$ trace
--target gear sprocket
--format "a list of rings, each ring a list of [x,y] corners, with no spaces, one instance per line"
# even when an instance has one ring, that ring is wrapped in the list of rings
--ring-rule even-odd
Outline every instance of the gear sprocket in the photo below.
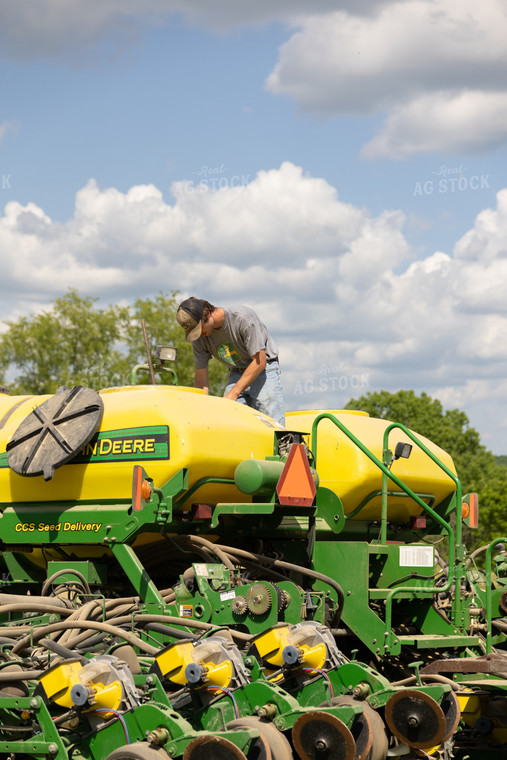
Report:
[[[271,607],[272,602],[269,590],[266,586],[260,583],[254,583],[250,588],[247,593],[246,599],[248,608],[253,615],[261,615],[267,612]]]

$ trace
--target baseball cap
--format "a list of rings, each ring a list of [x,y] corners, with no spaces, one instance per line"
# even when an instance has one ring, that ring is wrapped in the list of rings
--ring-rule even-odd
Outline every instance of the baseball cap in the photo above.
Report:
[[[201,336],[202,330],[201,320],[203,315],[203,305],[201,299],[190,297],[179,304],[176,316],[177,320],[181,327],[185,330],[187,342],[192,342]]]

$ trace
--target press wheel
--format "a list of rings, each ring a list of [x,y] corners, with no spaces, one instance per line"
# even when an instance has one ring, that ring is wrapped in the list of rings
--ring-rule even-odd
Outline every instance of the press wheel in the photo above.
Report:
[[[388,738],[386,732],[386,727],[382,718],[377,711],[365,702],[363,705],[364,712],[368,715],[372,724],[373,734],[373,739],[370,757],[367,760],[386,760],[388,751]]]
[[[161,748],[156,748],[145,742],[136,742],[116,749],[107,756],[105,760],[170,760],[169,755]]]
[[[440,704],[444,714],[446,725],[444,736],[442,740],[444,742],[449,740],[455,733],[461,718],[461,710],[459,701],[454,691],[451,691],[445,695]]]
[[[422,749],[433,747],[440,745],[446,732],[446,721],[443,710],[435,700],[424,692],[410,689],[404,689],[391,695],[385,707],[385,715],[386,721],[393,735],[409,746]]]
[[[355,760],[369,760],[373,741],[373,726],[370,718],[363,709],[361,713],[356,715],[354,722],[350,730],[355,741],[356,749]],[[334,707],[343,705],[347,706],[352,705],[358,705],[363,707],[365,703],[360,702],[349,695],[341,695],[333,698],[328,702],[319,705],[324,708],[330,704]]]
[[[352,734],[345,724],[332,714],[321,711],[312,711],[303,714],[296,721],[292,730],[292,738],[294,746],[301,760],[355,760],[356,754],[355,742]]]
[[[350,695],[341,695],[330,699],[331,706],[342,705],[349,705],[360,704],[363,710],[363,714],[356,719],[351,729],[352,734],[356,743],[356,755],[355,760],[386,760],[388,749],[388,741],[383,720],[376,710],[375,710],[365,701],[359,701]],[[326,702],[320,706],[325,707],[330,703]]]
[[[252,745],[247,755],[248,760],[283,760],[293,760],[292,750],[290,744],[286,738],[272,723],[264,721],[257,717],[253,716],[248,716],[232,721],[227,724],[227,729],[234,729],[244,727],[253,728],[259,731],[260,737],[262,744]],[[263,746],[269,751],[263,754]]]
[[[212,734],[193,738],[185,749],[183,756],[183,760],[247,760],[245,754],[229,740],[222,736]]]

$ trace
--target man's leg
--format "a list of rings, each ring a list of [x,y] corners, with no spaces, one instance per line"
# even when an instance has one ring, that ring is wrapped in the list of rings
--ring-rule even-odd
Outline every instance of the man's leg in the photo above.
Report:
[[[252,382],[247,391],[252,400],[253,407],[276,420],[280,425],[285,426],[285,419],[280,369],[277,361],[272,363],[267,364],[265,370]]]

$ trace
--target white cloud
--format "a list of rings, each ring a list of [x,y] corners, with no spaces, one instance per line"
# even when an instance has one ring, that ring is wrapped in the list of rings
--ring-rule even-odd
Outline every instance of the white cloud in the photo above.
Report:
[[[502,0],[485,0],[480,5],[474,0],[407,0],[403,2],[391,2],[379,12],[366,16],[356,16],[342,10],[324,15],[306,17],[301,20],[301,28],[281,47],[279,61],[267,81],[268,88],[275,92],[290,94],[304,107],[325,111],[368,113],[413,97],[430,89],[439,91],[451,88],[470,89],[471,81],[480,87],[505,89],[505,81],[502,69],[507,62],[507,50],[504,43],[507,32],[507,9]]]
[[[92,180],[77,193],[74,216],[65,223],[56,223],[37,205],[9,202],[0,218],[0,249],[3,271],[0,293],[4,318],[19,312],[20,305],[48,303],[71,286],[110,302],[172,290],[208,297],[213,303],[248,303],[259,310],[280,345],[289,406],[340,408],[351,397],[371,390],[409,388],[435,395],[455,389],[457,403],[461,397],[474,408],[490,403],[490,392],[506,403],[507,389],[502,382],[507,373],[507,312],[504,295],[507,278],[505,231],[507,220],[507,188],[498,194],[496,208],[484,210],[450,253],[437,252],[416,261],[403,233],[404,218],[400,212],[384,212],[378,216],[340,201],[336,189],[320,178],[310,177],[293,164],[284,163],[280,168],[261,172],[246,186],[223,186],[221,190],[201,192],[184,181],[173,187],[174,197],[169,204],[154,185],[137,186],[124,193],[114,188],[102,189]]]
[[[35,204],[8,203],[0,220],[0,249],[10,265],[2,282],[9,283],[6,296],[14,285],[22,291],[26,286],[45,290],[48,294],[60,291],[65,285],[102,290],[153,277],[181,277],[189,284],[199,271],[203,276],[235,281],[232,272],[240,275],[250,267],[265,270],[266,262],[281,267],[305,262],[306,247],[316,242],[320,252],[329,256],[336,248],[344,246],[357,235],[364,213],[336,201],[336,191],[322,180],[303,177],[300,169],[287,163],[279,171],[263,172],[246,187],[228,187],[217,193],[194,190],[175,195],[175,205],[167,204],[155,186],[135,187],[125,194],[113,188],[101,190],[93,180],[77,193],[74,217],[64,224],[54,222]],[[193,268],[191,273],[188,264],[191,260]]]
[[[275,268],[285,264],[296,264],[298,259],[305,258],[313,246],[326,256],[342,252],[349,243],[356,238],[366,215],[349,204],[338,202],[336,190],[323,179],[304,177],[302,169],[286,161],[278,170],[260,171],[254,181],[244,186],[226,187],[224,192],[208,192],[206,187],[178,181],[172,189],[181,213],[199,216],[200,222],[192,234],[192,242],[197,250],[220,256],[221,261],[237,261],[237,252],[247,247],[259,262],[265,263],[268,259]]]
[[[504,188],[497,195],[497,209],[486,209],[479,213],[475,221],[474,227],[470,230],[457,242],[454,253],[457,259],[477,262],[489,267],[495,260],[507,259],[507,240],[505,234],[507,226],[507,192]]]
[[[507,225],[507,190],[504,189],[497,194],[497,209],[485,209],[477,217],[473,228],[466,233],[456,245],[454,251],[455,258],[460,270],[459,288],[463,298],[463,308],[470,314],[489,314],[493,312],[507,316],[507,304],[505,296],[507,285],[507,243],[505,232]],[[484,352],[489,353],[488,342],[498,340],[499,344],[493,349],[493,353],[507,349],[506,333],[495,334],[490,328],[483,336]]]
[[[466,154],[497,147],[507,140],[507,93],[469,91],[456,94],[452,92],[442,92],[428,93],[392,109],[387,118],[379,135],[375,137],[364,146],[361,155],[366,158],[388,157],[393,158],[404,158],[413,154],[430,153],[444,151],[448,153]]]
[[[385,213],[373,220],[366,211],[338,200],[336,190],[322,179],[303,175],[302,169],[286,161],[278,170],[262,171],[246,186],[228,184],[216,193],[182,180],[172,186],[174,204],[165,202],[160,191],[151,185],[133,187],[126,194],[112,188],[101,190],[93,179],[77,193],[74,217],[64,224],[53,222],[42,209],[31,203],[24,206],[15,201],[8,203],[0,220],[0,251],[16,253],[9,266],[8,289],[37,288],[50,294],[60,292],[65,285],[104,293],[134,283],[139,287],[151,287],[153,282],[167,283],[169,289],[176,280],[179,287],[190,287],[195,283],[219,291],[233,292],[246,283],[275,292],[287,286],[302,295],[313,291],[317,301],[323,280],[330,297],[334,292],[335,282],[346,277],[353,283],[360,279],[363,266],[368,264],[370,277],[380,274],[386,262],[396,266],[407,254],[408,248],[400,232],[403,219],[400,213]]]
[[[147,29],[180,19],[221,34],[236,26],[253,26],[277,22],[285,23],[291,36],[280,48],[278,61],[265,83],[269,92],[291,96],[302,109],[326,115],[381,115],[385,120],[378,133],[363,147],[364,158],[401,158],[427,152],[466,153],[490,149],[507,142],[507,93],[505,72],[507,65],[507,6],[503,0],[381,0],[341,0],[338,11],[336,0],[260,0],[254,4],[228,0],[99,0],[84,3],[80,0],[25,0],[21,3],[0,0],[0,48],[3,56],[21,59],[64,55],[81,58],[101,50],[110,56],[112,50],[130,51]]]
[[[330,115],[355,113],[365,115],[386,114],[386,121],[379,135],[365,147],[365,157],[403,157],[412,153],[433,151],[462,152],[486,149],[507,141],[506,113],[507,103],[505,72],[507,64],[507,7],[502,0],[445,0],[406,0],[391,3],[368,15],[359,16],[342,10],[324,15],[309,16],[300,20],[300,28],[280,49],[278,62],[265,84],[272,93],[290,95],[304,109]]]
[[[505,430],[507,426],[507,414],[505,401],[507,397],[507,380],[503,377],[495,378],[490,376],[486,378],[476,377],[468,379],[460,386],[446,385],[435,389],[434,397],[439,399],[445,408],[450,409],[456,408],[465,410],[472,426],[481,433],[481,443],[498,455],[506,453],[507,449],[505,442]]]
[[[52,58],[62,54],[80,56],[105,42],[121,47],[139,37],[146,28],[168,22],[177,14],[193,24],[220,31],[237,26],[265,24],[274,21],[288,22],[300,14],[329,12],[334,6],[334,0],[259,0],[253,4],[233,0],[217,0],[211,4],[208,0],[87,0],[23,0],[19,2],[0,0],[0,47],[3,56],[18,59],[44,57]],[[355,13],[369,12],[372,7],[378,6],[389,0],[343,0],[344,8],[353,8]]]
[[[158,5],[182,14],[196,23],[205,24],[213,28],[228,29],[233,26],[249,24],[263,24],[275,21],[292,22],[301,16],[320,14],[326,14],[333,11],[336,6],[336,0],[257,0],[257,2],[238,2],[238,0],[216,0],[212,3],[207,0],[162,0]],[[377,12],[379,8],[392,0],[340,0],[340,5],[343,10],[350,10],[357,14]]]

